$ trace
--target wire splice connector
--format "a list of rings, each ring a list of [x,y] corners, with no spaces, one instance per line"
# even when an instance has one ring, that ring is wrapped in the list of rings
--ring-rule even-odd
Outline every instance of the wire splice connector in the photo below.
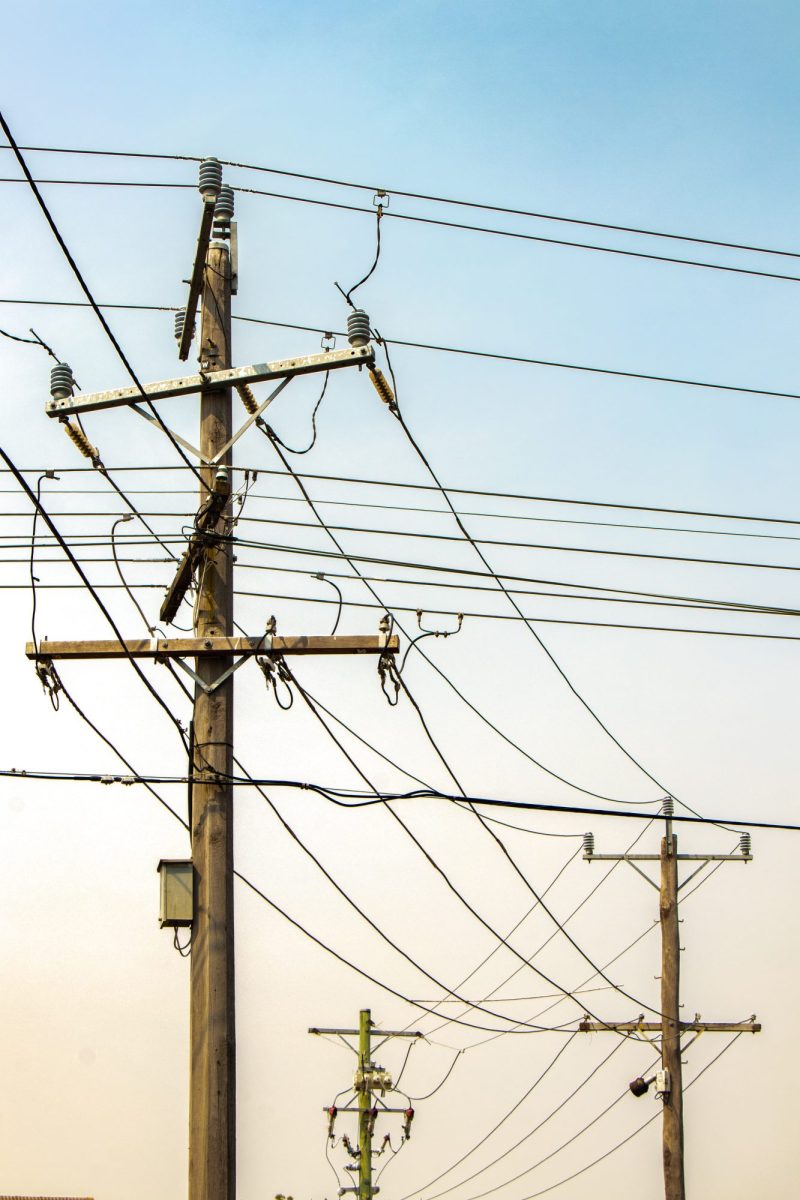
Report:
[[[257,412],[259,405],[250,386],[245,382],[240,382],[235,384],[236,390],[247,412],[252,415]]]
[[[390,385],[379,368],[369,368],[369,374],[370,378],[379,396],[392,412],[397,412],[397,407],[395,396]]]
[[[99,452],[91,443],[81,429],[66,418],[62,418],[62,423],[68,436],[83,456],[90,460],[95,467],[101,462]]]

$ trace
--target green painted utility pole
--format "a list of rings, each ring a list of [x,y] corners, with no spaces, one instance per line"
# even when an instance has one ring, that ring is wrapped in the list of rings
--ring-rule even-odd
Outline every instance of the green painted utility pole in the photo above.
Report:
[[[355,1106],[348,1102],[341,1110],[334,1104],[323,1108],[328,1121],[328,1138],[332,1146],[335,1142],[334,1125],[338,1114],[358,1115],[358,1146],[353,1146],[346,1133],[340,1139],[353,1161],[344,1169],[358,1175],[358,1184],[339,1188],[339,1197],[351,1192],[359,1200],[372,1200],[381,1189],[373,1186],[373,1153],[372,1144],[378,1116],[402,1115],[402,1144],[410,1140],[414,1111],[413,1107],[388,1105],[384,1098],[396,1090],[390,1072],[372,1061],[373,1045],[373,1032],[377,1040],[374,1049],[379,1050],[384,1043],[395,1038],[421,1039],[424,1035],[420,1031],[375,1029],[371,1017],[371,1009],[360,1010],[358,1029],[311,1027],[308,1033],[319,1036],[337,1036],[356,1055],[357,1064],[352,1087],[358,1102]],[[388,1132],[377,1156],[383,1153],[389,1143]],[[346,1039],[358,1037],[357,1046]]]
[[[359,1045],[358,1058],[361,1084],[358,1094],[359,1148],[358,1167],[359,1183],[358,1192],[359,1200],[372,1200],[372,1134],[375,1122],[372,1112],[372,1093],[370,1085],[371,1055],[371,1009],[360,1010],[359,1029]]]

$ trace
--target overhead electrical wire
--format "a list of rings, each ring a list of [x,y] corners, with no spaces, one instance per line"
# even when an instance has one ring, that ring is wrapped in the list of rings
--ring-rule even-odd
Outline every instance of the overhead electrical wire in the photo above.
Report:
[[[100,322],[103,329],[126,370],[161,429],[166,435],[186,465],[191,469],[202,486],[210,491],[210,487],[191,463],[169,429],[164,423],[145,391],[143,386],[95,300],[80,270],[54,220],[44,200],[4,117],[0,111],[0,127],[5,135],[29,186],[56,240],[90,306]]]
[[[481,350],[415,341],[393,337],[392,346],[505,362],[620,378],[778,399],[800,400],[800,393],[709,381],[538,358],[524,355]],[[321,326],[313,326],[235,315],[232,319],[246,323],[322,334],[333,333],[341,335],[343,331],[332,331]],[[92,307],[85,302],[0,298],[0,304],[58,307]],[[133,304],[104,304],[98,305],[101,309],[127,311],[178,312],[177,306]]]
[[[4,449],[0,445],[0,455],[35,508],[56,539],[111,628],[126,657],[147,689],[169,718],[175,727],[187,752],[188,748],[184,728],[163,698],[144,673],[135,658],[130,652],[116,623],[67,543],[55,525],[41,502],[33,492]]]
[[[307,781],[265,777],[244,778],[226,776],[226,783],[234,787],[250,787],[256,784],[266,787],[295,789],[313,792],[341,807],[359,808],[418,799],[437,799],[457,805],[463,804],[464,797],[430,789],[421,789],[413,792],[363,791],[326,786]],[[184,786],[193,780],[189,775],[146,774],[127,777],[113,777],[103,772],[63,772],[33,769],[0,768],[0,776],[22,780],[48,780],[58,782],[77,782],[178,785]],[[469,803],[491,808],[496,807],[519,811],[546,812],[637,820],[652,822],[654,815],[652,811],[617,810],[534,801],[519,801],[479,796],[468,796]],[[708,825],[733,824],[744,829],[800,833],[800,824],[788,822],[756,820],[724,815],[704,816],[676,813],[671,818],[672,822],[693,825]]]
[[[522,217],[596,228],[653,238],[676,240],[728,249],[800,259],[800,252],[679,233],[550,213],[394,188],[379,188],[374,185],[255,164],[222,159],[222,165],[234,168],[275,175],[344,188],[400,197],[456,207],[463,207]],[[201,156],[82,148],[23,146],[21,150],[39,153],[183,162],[202,162]]]
[[[800,277],[780,272],[686,258],[646,251],[553,237],[547,235],[475,224],[424,215],[400,212],[386,208],[381,215],[395,221],[463,232],[467,232],[568,249],[574,249],[684,267],[690,267],[731,274],[790,282],[800,282]],[[251,187],[239,184],[233,188],[236,193],[374,217],[375,209],[343,202]],[[163,181],[47,178],[39,177],[34,183],[50,186],[59,186],[180,190],[192,188],[192,184]],[[23,182],[18,178],[0,178],[0,184],[14,185]]]
[[[452,881],[442,866],[423,845],[410,828],[394,810],[388,800],[381,796],[315,708],[293,673],[290,680],[311,711],[328,735],[356,772],[374,793],[377,800],[400,826],[457,899],[490,934],[496,940],[508,949],[510,953],[552,987],[561,992],[580,1006],[580,1002],[572,993],[546,974],[521,953],[480,914]],[[556,919],[529,883],[526,884],[547,915],[558,925]],[[593,968],[597,969],[595,965],[569,935],[565,934],[570,943]],[[622,991],[628,999],[652,1012],[659,1011]],[[487,829],[491,837],[502,847],[500,840],[492,831]],[[615,990],[621,991],[611,980],[605,979]],[[505,851],[507,858],[516,866]]]
[[[445,488],[450,495],[464,495],[526,502],[614,509],[684,516],[695,516],[716,519],[800,526],[800,518],[781,517],[623,503],[606,500],[591,500],[572,497],[561,497],[452,486],[448,484]],[[438,494],[439,488],[432,484],[300,471],[294,472],[302,479],[425,492]],[[187,468],[179,464],[116,466],[114,472],[143,473],[181,472]],[[257,471],[259,475],[274,477],[280,480],[286,479],[286,471],[261,467],[234,466],[229,469],[240,472]],[[55,468],[60,474],[94,474],[94,468],[68,465]],[[173,493],[163,488],[132,494],[193,494],[187,489],[179,489]],[[271,500],[293,500],[294,498],[264,495],[256,497]],[[22,469],[24,473],[38,474],[42,468],[31,467]],[[319,499],[316,503],[331,504],[336,502],[328,499]],[[489,515],[464,511],[461,515]],[[60,494],[71,494],[69,489],[59,489]],[[398,506],[398,511],[417,511]],[[424,510],[438,511],[443,515],[450,515],[446,510]],[[96,488],[91,492],[79,492],[74,494],[95,494]],[[0,467],[0,475],[6,470]]]

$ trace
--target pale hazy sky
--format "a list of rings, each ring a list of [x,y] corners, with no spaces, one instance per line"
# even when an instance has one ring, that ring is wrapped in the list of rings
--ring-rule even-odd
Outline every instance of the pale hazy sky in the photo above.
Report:
[[[18,8],[4,25],[2,110],[21,145],[201,154],[367,184],[763,247],[798,249],[798,15],[789,3],[497,3],[98,5],[80,1]],[[0,1192],[168,1200],[186,1192],[188,968],[158,925],[157,860],[187,854],[186,832],[140,787],[0,780],[0,1065]],[[575,1038],[530,1098],[468,1160],[430,1185],[497,1125],[565,1043],[565,1032],[500,1037],[437,1022],[333,960],[237,883],[239,1198],[333,1199],[338,1185],[325,1159],[322,1107],[350,1083],[353,1061],[343,1048],[308,1038],[308,1025],[351,1025],[368,1005],[380,1025],[428,1031],[409,1059],[402,1085],[415,1098],[432,1091],[464,1048],[445,1086],[417,1108],[412,1139],[379,1183],[385,1197],[529,1198],[580,1170],[659,1112],[653,1099],[626,1096],[568,1147],[547,1158],[604,1111],[655,1056],[647,1045],[615,1044],[610,1034]],[[787,519],[796,517],[797,401],[395,348],[393,358],[404,416],[442,479],[451,486]],[[379,269],[357,296],[386,337],[796,393],[797,283],[386,220]],[[709,815],[797,822],[797,642],[539,624],[536,628],[566,673],[624,745],[686,804]],[[683,1011],[711,1020],[762,1019],[764,1034],[743,1038],[686,1093],[687,1182],[695,1197],[794,1197],[797,834],[754,834],[754,864],[723,866],[684,908]],[[796,608],[797,527],[466,497],[469,527],[484,538],[786,565],[783,571],[489,546],[495,569],[531,578]],[[381,928],[435,977],[455,987],[495,946],[380,807],[344,811],[305,791],[273,788],[269,796],[296,833]],[[520,623],[467,617],[458,638],[424,642],[432,659],[497,726],[552,770],[598,793],[645,804],[660,793],[599,730]],[[340,330],[347,314],[332,281],[352,284],[373,259],[374,221],[362,215],[239,193],[240,316]],[[47,187],[42,192],[99,301],[170,306],[182,301],[200,214],[195,190]],[[6,710],[0,769],[118,771],[121,767],[67,706],[53,713],[22,650],[31,630],[26,551],[31,508],[3,474],[2,595]],[[30,325],[72,365],[84,392],[125,385],[125,372],[91,312],[4,302],[80,299],[77,287],[26,186],[4,182],[0,329],[26,337]],[[236,795],[238,869],[315,935],[405,996],[428,1003],[442,994],[348,909],[255,792]],[[44,411],[50,363],[40,349],[1,339],[0,442],[33,484],[43,469],[62,468],[43,493],[65,535],[106,537],[122,505],[99,477],[66,473],[84,462]],[[482,724],[419,657],[410,656],[406,676],[442,749],[469,793],[551,803],[594,803],[546,775]],[[426,484],[420,463],[363,375],[332,376],[313,453],[297,461],[311,472]],[[282,713],[252,664],[237,675],[237,752],[251,773],[358,788],[361,781],[300,703]],[[483,918],[507,933],[531,907],[530,894],[469,812],[425,799],[398,811]],[[580,834],[592,827],[599,852],[623,851],[643,824],[618,818],[515,813],[502,835],[526,875],[547,901],[563,922],[604,872],[580,859]],[[299,662],[308,689],[404,769],[442,789],[453,786],[408,705],[386,706],[371,660]],[[174,729],[125,663],[64,667],[74,698],[143,773],[182,774],[186,764]],[[118,410],[86,420],[107,465],[161,532],[179,538],[195,505],[183,472],[123,472],[178,461],[162,437]],[[348,570],[322,559],[241,548],[237,620],[255,634],[275,612],[281,633],[329,632],[336,608],[281,597],[335,598],[328,586],[266,566]],[[389,210],[797,276],[797,260],[422,203],[392,194]],[[340,534],[353,554],[479,570],[468,546],[392,536],[389,530],[455,534],[447,516],[326,505],[329,522],[383,531]],[[630,870],[617,869],[567,926],[589,959],[604,965],[655,921],[657,895]],[[794,618],[527,598],[531,616],[800,635]],[[662,1194],[659,1119],[602,1164],[551,1193],[564,1199]],[[196,183],[196,164],[28,153],[38,178]],[[432,587],[430,572],[374,566],[375,577],[408,575],[416,585],[375,585],[395,605],[443,610],[425,621],[452,629],[454,611],[508,614],[501,597]],[[176,374],[171,313],[109,312],[109,320],[141,378]],[[110,637],[101,613],[81,590],[40,589],[37,632],[55,638]],[[320,335],[236,322],[234,358],[242,363],[317,351]],[[658,1002],[656,930],[609,969],[613,981],[651,1006]],[[317,382],[294,383],[271,410],[274,427],[294,447],[307,442]],[[229,169],[231,184],[369,207],[371,194]],[[443,508],[432,493],[316,482],[319,500]],[[309,521],[289,481],[262,473],[244,516]],[[592,970],[558,934],[534,959],[541,971],[574,990]],[[531,1019],[552,989],[525,969],[494,997],[515,1017]],[[241,523],[241,536],[319,550],[331,547],[314,528]],[[125,566],[152,620],[173,567],[161,561]],[[520,963],[501,950],[464,987],[476,1002],[492,993]],[[379,788],[401,790],[409,781],[348,736],[346,746]],[[350,582],[340,630],[374,633],[379,615]],[[737,835],[709,827],[679,830],[681,850],[729,852]],[[274,472],[280,462],[253,432],[237,447],[236,464]],[[549,939],[554,927],[540,910],[513,937],[526,957]],[[120,589],[100,593],[129,637],[143,633],[140,616]],[[597,990],[585,1002],[609,1020],[643,1011],[623,995]],[[40,549],[42,585],[78,583],[54,549]],[[708,1034],[687,1053],[687,1084],[726,1044]],[[195,399],[165,402],[178,430],[194,440]],[[187,705],[162,667],[146,670],[184,720]],[[518,517],[670,526],[670,531],[547,523]],[[542,1021],[574,1028],[581,1009],[563,1000]],[[590,1081],[526,1142],[511,1150],[597,1068]],[[91,579],[114,584],[113,565],[95,564]],[[383,1064],[398,1071],[404,1048],[388,1046]],[[162,792],[185,815],[184,786]],[[4,151],[2,178],[20,174]],[[639,846],[657,849],[655,826]]]

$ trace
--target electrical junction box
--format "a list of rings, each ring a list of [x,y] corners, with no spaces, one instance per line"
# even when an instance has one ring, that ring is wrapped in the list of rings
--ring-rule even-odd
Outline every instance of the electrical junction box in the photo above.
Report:
[[[191,860],[162,860],[158,863],[158,871],[160,878],[160,902],[159,921],[160,927],[191,927],[193,917],[193,865]]]
[[[670,1088],[670,1078],[668,1070],[664,1069],[658,1071],[656,1075],[655,1088],[656,1095],[665,1098],[669,1096]]]

